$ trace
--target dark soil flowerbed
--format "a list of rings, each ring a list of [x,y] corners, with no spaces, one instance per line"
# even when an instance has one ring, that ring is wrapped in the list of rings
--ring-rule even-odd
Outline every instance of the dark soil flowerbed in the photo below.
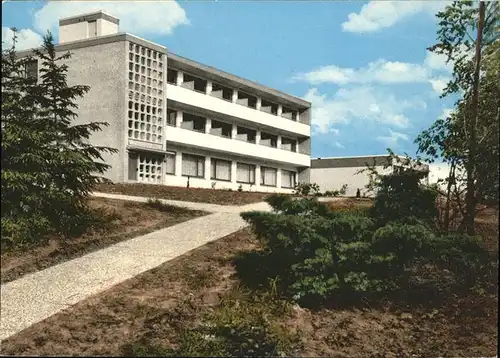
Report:
[[[218,310],[227,299],[228,292],[241,292],[230,299],[242,301],[241,285],[235,275],[234,258],[238,253],[260,248],[249,229],[244,229],[224,238],[208,244],[86,300],[23,331],[2,342],[0,353],[11,355],[165,355],[182,346],[182,341],[196,346],[204,339],[190,340],[185,335],[202,324],[204,317]],[[313,310],[293,306],[290,313],[280,318],[273,317],[273,325],[283,325],[295,338],[291,352],[296,356],[365,357],[495,356],[497,350],[497,294],[471,292],[461,297],[449,297],[441,306],[415,305],[411,306],[397,302],[370,302],[350,308],[324,308]],[[498,222],[487,221],[489,233],[496,236],[488,239],[498,241]],[[275,303],[269,302],[272,311]]]
[[[95,187],[96,192],[155,198],[162,199],[196,202],[224,205],[242,205],[261,202],[270,194],[267,193],[223,190],[215,189],[189,188],[150,184],[100,184]]]
[[[27,249],[8,252],[2,249],[1,262],[1,284],[12,281],[26,274],[41,270],[57,264],[109,246],[118,242],[142,235],[207,214],[206,212],[188,210],[184,208],[166,207],[159,209],[147,204],[120,200],[115,200],[96,197],[89,199],[91,207],[110,220],[102,226],[91,230],[79,236],[70,238],[52,237],[45,240],[38,245]]]

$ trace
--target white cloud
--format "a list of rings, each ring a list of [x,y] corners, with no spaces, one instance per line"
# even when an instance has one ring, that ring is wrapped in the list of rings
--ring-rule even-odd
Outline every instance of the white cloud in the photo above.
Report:
[[[439,117],[439,118],[444,119],[448,118],[454,111],[454,109],[450,108],[445,108]]]
[[[404,141],[408,141],[409,138],[406,134],[394,131],[389,129],[389,135],[387,136],[378,136],[376,139],[389,147],[393,147],[397,146],[400,140]]]
[[[312,122],[316,132],[325,133],[339,130],[332,129],[332,126],[338,123],[348,123],[354,120],[365,120],[393,126],[401,128],[406,128],[410,126],[410,120],[405,116],[404,112],[409,109],[422,109],[426,108],[426,103],[420,99],[406,100],[397,99],[393,94],[386,91],[367,86],[350,89],[340,89],[330,98],[320,92],[315,88],[308,91],[304,98],[312,103]]]
[[[32,48],[39,47],[42,43],[42,37],[38,34],[30,29],[22,29],[17,31],[17,37],[16,50],[24,50]],[[3,48],[10,48],[12,45],[13,36],[13,32],[10,28],[6,27],[2,27],[2,38]]]
[[[34,26],[37,31],[44,33],[49,30],[56,34],[58,26],[58,19],[85,13],[102,10],[120,19],[120,31],[129,32],[133,34],[146,35],[156,34],[159,35],[169,35],[177,26],[190,24],[185,11],[177,2],[169,0],[163,0],[159,1],[144,1],[126,2],[120,1],[98,2],[91,1],[87,2],[71,1],[50,1],[34,14]]]
[[[447,56],[442,54],[434,53],[436,52],[427,51],[426,57],[424,61],[424,65],[428,68],[434,70],[442,70],[451,73],[453,69],[453,64],[450,62],[447,63]]]
[[[400,1],[396,2],[388,1],[371,1],[367,4],[363,5],[359,13],[350,13],[346,22],[342,23],[342,27],[343,31],[348,32],[360,33],[373,32],[390,27],[399,22],[409,17],[419,13],[425,13],[430,15],[434,15],[438,11],[444,8],[450,2],[438,1]]]
[[[441,95],[443,91],[446,87],[451,78],[448,77],[435,77],[437,78],[433,78],[429,79],[429,83],[431,84],[432,88],[437,94]]]
[[[357,69],[349,68],[343,68],[332,65],[324,66],[307,73],[299,74],[292,79],[306,81],[312,84],[329,83],[340,84],[359,83],[357,84],[376,83],[390,84],[403,83],[425,82],[430,74],[428,69],[421,65],[395,61],[387,61],[382,59],[369,63],[366,67]]]
[[[337,141],[337,142],[334,143],[334,144],[337,148],[344,149],[345,149],[345,146],[341,144],[341,143]]]
[[[305,73],[301,73],[293,77],[291,81],[304,81],[314,85],[328,83],[340,85],[353,84],[386,84],[429,83],[436,93],[441,94],[449,81],[453,67],[451,63],[446,64],[446,56],[427,51],[426,56],[422,64],[396,61],[389,61],[382,59],[369,63],[367,66],[359,68],[344,68],[333,65],[326,65]]]

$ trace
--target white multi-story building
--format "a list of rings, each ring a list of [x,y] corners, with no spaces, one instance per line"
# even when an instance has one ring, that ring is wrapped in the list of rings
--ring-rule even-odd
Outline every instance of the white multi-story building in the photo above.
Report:
[[[105,161],[113,167],[105,175],[114,182],[140,182],[180,186],[208,188],[226,188],[270,192],[290,192],[296,181],[309,182],[310,169],[310,121],[311,103],[168,52],[167,48],[127,33],[119,33],[119,19],[100,11],[59,20],[59,43],[56,47],[57,53],[71,51],[72,57],[68,61],[68,84],[90,85],[91,89],[78,103],[78,122],[103,121],[110,125],[91,137],[93,145],[104,145],[118,149],[118,154],[105,155]],[[39,64],[35,61],[28,71],[36,74]],[[28,56],[32,51],[24,51],[19,55]]]

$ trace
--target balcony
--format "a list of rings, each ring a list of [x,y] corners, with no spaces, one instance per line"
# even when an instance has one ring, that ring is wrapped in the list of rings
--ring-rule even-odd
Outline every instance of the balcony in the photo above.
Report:
[[[181,86],[176,86],[171,84],[167,84],[167,95],[168,99],[191,106],[210,111],[220,113],[246,121],[248,125],[256,124],[266,126],[290,133],[294,136],[299,136],[310,137],[310,126],[273,114],[275,108],[269,108],[269,113],[233,103],[227,100],[188,89]],[[251,101],[250,96],[247,100]],[[243,97],[239,99],[245,100]]]
[[[211,135],[177,127],[167,127],[166,132],[167,142],[193,147],[211,150],[216,152],[240,155],[246,157],[250,157],[255,159],[306,167],[310,167],[310,156],[306,154],[296,153],[275,148],[257,145],[243,140],[237,140]]]

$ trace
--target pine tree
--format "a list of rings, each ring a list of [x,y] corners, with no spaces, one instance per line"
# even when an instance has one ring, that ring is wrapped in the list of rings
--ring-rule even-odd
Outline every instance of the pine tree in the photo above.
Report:
[[[4,75],[2,82],[2,111],[4,115],[2,129],[2,243],[5,237],[11,241],[32,241],[37,239],[33,235],[43,235],[52,231],[67,233],[80,224],[79,218],[87,213],[86,200],[94,185],[104,180],[101,175],[111,167],[104,163],[102,156],[103,152],[115,153],[115,149],[90,145],[89,139],[93,132],[101,130],[107,123],[99,122],[77,125],[72,124],[77,115],[77,100],[85,95],[91,88],[81,85],[69,86],[67,82],[68,65],[64,63],[71,57],[71,53],[56,54],[53,36],[49,33],[44,37],[42,48],[33,52],[41,65],[39,81],[26,77],[25,66],[32,58],[16,59],[15,40],[13,47],[2,54],[2,68]]]

